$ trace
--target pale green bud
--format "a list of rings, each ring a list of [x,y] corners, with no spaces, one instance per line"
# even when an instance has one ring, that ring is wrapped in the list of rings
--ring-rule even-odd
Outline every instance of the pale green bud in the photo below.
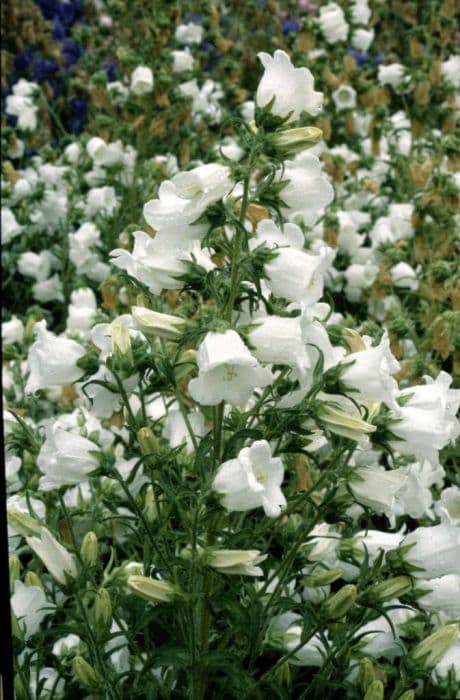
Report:
[[[323,615],[328,619],[339,619],[346,615],[346,614],[354,604],[356,600],[357,594],[356,586],[349,584],[344,586],[337,592],[325,600],[322,606]]]
[[[80,655],[76,655],[73,660],[72,665],[72,670],[76,678],[81,684],[85,688],[90,691],[97,690],[102,686],[103,681],[101,677],[91,665]]]
[[[325,424],[330,431],[338,435],[352,440],[359,441],[365,435],[375,431],[376,427],[363,420],[357,415],[352,415],[335,407],[327,403],[323,403],[319,409],[318,416]]]
[[[25,537],[41,534],[41,526],[39,522],[27,514],[13,510],[8,510],[8,524],[21,535]]]
[[[21,565],[18,557],[14,556],[9,556],[9,584],[10,592],[13,593],[14,591],[15,583],[20,577],[20,573]]]
[[[154,490],[153,485],[149,485],[146,490],[144,505],[143,510],[143,514],[148,523],[153,523],[158,517],[158,512],[157,505],[155,499]]]
[[[363,692],[366,692],[368,688],[375,679],[375,675],[374,668],[372,661],[369,657],[363,657],[360,662],[358,676],[357,681],[359,686]]]
[[[414,700],[415,698],[415,691],[411,689],[403,693],[398,699],[399,700]]]
[[[270,140],[276,150],[281,154],[287,156],[294,155],[299,152],[316,145],[323,137],[323,133],[321,129],[313,126],[295,128],[274,132],[271,136]]]
[[[364,700],[384,700],[384,688],[383,683],[379,680],[374,680],[369,686],[364,696]]]
[[[430,635],[416,646],[409,654],[407,658],[412,661],[419,662],[427,669],[433,668],[443,657],[449,648],[459,637],[459,627],[455,624],[451,624],[442,627]]]
[[[112,335],[112,355],[118,367],[125,369],[130,369],[133,364],[133,360],[131,344],[131,340],[128,329],[124,322],[120,319],[116,319],[111,325]]]
[[[136,575],[133,575],[128,578],[127,585],[138,595],[150,601],[159,602],[171,602],[176,598],[181,595],[179,589],[173,584],[167,581],[158,580],[148,577]]]
[[[137,437],[142,455],[151,455],[157,453],[159,449],[159,445],[158,440],[149,427],[142,427],[137,433]]]
[[[147,336],[156,336],[171,340],[177,340],[181,335],[182,331],[187,324],[187,321],[179,317],[173,315],[157,312],[141,306],[133,306],[131,309],[132,316],[138,328]]]
[[[109,592],[104,588],[100,588],[97,594],[94,606],[94,617],[96,626],[104,628],[104,630],[110,626],[112,619],[112,606]]]
[[[321,587],[328,585],[337,580],[343,576],[344,570],[340,568],[330,570],[326,571],[322,571],[308,575],[303,579],[303,583],[307,586]]]
[[[183,380],[191,374],[194,370],[196,363],[196,359],[197,351],[193,349],[189,349],[181,353],[177,364],[175,367],[174,374],[176,381],[179,382]]]
[[[27,572],[26,576],[25,577],[24,582],[26,586],[35,586],[40,588],[44,591],[44,587],[42,582],[39,576],[34,572]]]
[[[19,674],[16,674],[14,678],[14,696],[16,700],[29,700],[30,696],[30,692],[26,691],[22,679]]]
[[[11,621],[12,633],[13,637],[21,641],[23,641],[23,632],[20,627],[17,619],[15,614],[11,611]]]
[[[413,585],[411,577],[407,576],[399,576],[383,581],[372,586],[363,593],[360,597],[360,601],[379,602],[385,602],[401,596],[407,593],[412,589]]]
[[[88,565],[95,565],[98,560],[98,540],[96,535],[93,531],[89,531],[84,537],[81,545],[80,552],[83,562]]]

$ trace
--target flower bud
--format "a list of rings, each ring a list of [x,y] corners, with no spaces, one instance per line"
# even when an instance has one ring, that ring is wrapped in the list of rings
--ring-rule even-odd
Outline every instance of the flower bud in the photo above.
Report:
[[[25,577],[24,582],[26,586],[33,586],[38,587],[44,590],[44,587],[42,582],[39,576],[34,572],[30,571],[29,573],[28,571]]]
[[[150,601],[159,602],[171,602],[180,595],[179,589],[173,584],[167,581],[158,580],[148,577],[136,575],[133,575],[128,578],[127,584],[136,594]]]
[[[326,571],[322,571],[308,575],[303,579],[303,583],[307,586],[312,586],[319,587],[323,586],[328,585],[337,580],[343,576],[344,570],[340,568],[330,570]]]
[[[9,556],[9,588],[10,592],[14,592],[15,583],[20,577],[20,573],[21,565],[18,557],[14,556]]]
[[[149,485],[146,490],[144,506],[142,511],[144,516],[148,523],[153,523],[158,517],[158,511],[154,493],[153,485]]]
[[[364,700],[383,700],[384,696],[384,690],[383,683],[379,680],[374,680],[369,686],[364,696]]]
[[[29,691],[25,689],[23,681],[20,675],[16,674],[14,678],[14,696],[16,700],[28,700],[30,696]]]
[[[142,455],[147,456],[147,455],[151,456],[153,454],[157,453],[159,449],[159,444],[157,438],[149,427],[142,427],[137,433],[137,437]]]
[[[270,136],[270,142],[278,153],[285,156],[290,156],[313,146],[320,142],[323,136],[322,130],[313,126],[307,126],[275,132]]]
[[[111,324],[112,334],[112,354],[117,367],[128,370],[132,368],[133,364],[133,358],[131,344],[131,340],[128,329],[121,319],[117,319]]]
[[[11,621],[12,633],[13,637],[21,641],[23,641],[24,637],[24,634],[19,625],[16,615],[12,612],[11,613]]]
[[[97,594],[94,607],[94,617],[96,626],[105,630],[110,626],[112,619],[112,606],[109,592],[104,588],[100,588]]]
[[[375,673],[373,664],[372,660],[368,657],[363,657],[360,662],[358,676],[357,681],[359,686],[363,692],[366,692],[371,684],[375,679]]]
[[[358,415],[352,415],[335,407],[330,404],[324,403],[319,407],[318,416],[328,430],[336,434],[352,440],[359,441],[363,436],[376,430],[376,427],[358,417]]]
[[[442,627],[430,635],[416,646],[409,654],[407,659],[411,661],[420,663],[428,670],[434,667],[443,657],[448,649],[459,637],[459,630],[457,624],[451,624]]]
[[[80,550],[80,553],[84,563],[90,565],[96,565],[98,558],[98,540],[96,535],[93,531],[89,531],[83,539]]]
[[[415,691],[411,689],[403,693],[398,699],[399,700],[414,700],[415,698]]]
[[[412,579],[408,576],[398,576],[378,583],[372,586],[368,589],[360,596],[360,602],[369,602],[373,603],[378,602],[383,602],[398,598],[411,590],[413,586]]]
[[[101,686],[103,681],[101,677],[89,663],[80,655],[76,655],[73,660],[72,665],[72,670],[76,678],[81,684],[85,688],[89,690],[98,690]]]
[[[147,336],[156,336],[171,340],[177,340],[181,335],[182,331],[186,325],[186,320],[173,315],[157,312],[141,306],[132,306],[131,313],[134,320],[139,329]]]
[[[33,535],[38,535],[41,531],[41,526],[33,517],[21,512],[12,510],[8,510],[8,524],[21,535],[25,537]]]
[[[357,595],[357,590],[355,586],[351,584],[342,587],[339,591],[328,598],[322,605],[322,612],[327,619],[339,619],[345,616],[346,614],[355,603]]]

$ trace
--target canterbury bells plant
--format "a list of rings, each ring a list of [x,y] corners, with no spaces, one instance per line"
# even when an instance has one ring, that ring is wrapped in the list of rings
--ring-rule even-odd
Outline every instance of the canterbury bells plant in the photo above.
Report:
[[[274,45],[293,49],[258,53],[258,65],[228,19],[235,3],[206,5],[206,20],[184,11],[184,23],[176,27],[178,4],[159,2],[152,22],[145,2],[140,29],[129,3],[94,3],[108,8],[94,42],[104,70],[95,71],[88,52],[81,61],[94,72],[87,85],[76,68],[78,95],[88,95],[87,124],[74,143],[53,112],[51,122],[65,132],[65,152],[45,162],[38,135],[23,152],[31,167],[4,168],[8,205],[5,212],[8,288],[14,290],[22,277],[31,281],[25,315],[19,291],[4,327],[5,445],[16,688],[17,698],[232,700],[369,698],[454,697],[459,633],[460,500],[456,448],[460,392],[448,369],[458,366],[458,320],[459,285],[454,279],[453,205],[458,146],[453,136],[440,163],[429,162],[428,153],[442,153],[442,132],[456,95],[438,64],[428,67],[453,9],[444,1],[428,44],[411,25],[415,9],[400,10],[411,26],[406,38],[416,55],[417,118],[393,117],[412,103],[412,92],[400,102],[399,71],[386,62],[373,20],[386,4],[355,0],[351,3],[298,3],[299,31],[283,13],[265,30],[267,3],[251,3],[258,25],[247,44],[261,45],[266,31]],[[403,158],[398,150],[401,123],[410,140],[425,128],[421,87],[426,72],[429,92],[444,101],[434,129]],[[19,133],[42,128],[33,117],[43,105],[35,88],[23,95],[27,124],[18,112],[16,84],[7,99],[9,149],[17,115]],[[448,260],[422,266],[431,233],[440,228]],[[420,326],[428,326],[436,341],[422,354]],[[124,12],[132,19],[118,37],[110,28]],[[418,193],[416,182],[424,179],[434,191]],[[113,46],[116,66],[107,65],[107,46]],[[417,303],[432,282],[431,302]],[[381,85],[372,87],[369,76],[379,71]],[[235,50],[248,75],[238,72]]]

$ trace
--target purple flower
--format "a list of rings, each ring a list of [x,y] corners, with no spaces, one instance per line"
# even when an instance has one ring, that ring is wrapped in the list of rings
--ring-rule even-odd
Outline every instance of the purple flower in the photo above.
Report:
[[[300,22],[296,19],[288,19],[283,22],[282,31],[284,35],[288,34],[292,32],[297,32],[299,31],[301,27]]]
[[[34,80],[40,82],[46,80],[52,76],[59,68],[58,64],[54,61],[46,59],[40,56],[34,56],[32,60],[34,71]]]
[[[74,65],[81,57],[84,53],[86,49],[77,42],[71,39],[66,39],[63,43],[62,50],[62,54],[68,67]]]
[[[19,71],[23,71],[27,69],[30,65],[32,61],[33,57],[32,51],[30,47],[27,47],[25,50],[17,54],[14,59],[14,64],[15,70]]]

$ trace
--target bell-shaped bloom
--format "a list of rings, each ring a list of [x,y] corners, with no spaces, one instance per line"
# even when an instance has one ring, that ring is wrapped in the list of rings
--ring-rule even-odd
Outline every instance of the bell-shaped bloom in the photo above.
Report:
[[[207,207],[221,199],[230,192],[234,184],[230,176],[230,169],[226,166],[215,163],[209,163],[197,167],[189,171],[179,173],[172,178],[172,182],[176,188],[177,195],[186,201],[186,205],[183,210],[184,214],[194,220],[201,216],[205,211]]]
[[[416,615],[415,610],[401,609],[388,609],[385,616],[381,616],[370,622],[360,627],[357,631],[355,636],[360,638],[359,647],[362,653],[375,658],[383,657],[391,661],[398,656],[402,656],[405,652],[405,648],[401,638],[401,631],[400,626]]]
[[[255,329],[250,331],[248,338],[257,359],[263,362],[290,366],[298,369],[299,373],[305,373],[310,366],[310,360],[302,334],[300,318],[289,318],[277,316],[266,316],[255,320]]]
[[[47,491],[57,489],[65,485],[73,485],[78,484],[85,480],[90,473],[97,469],[99,462],[94,453],[98,450],[98,446],[93,442],[79,435],[69,432],[54,424],[48,433],[47,437],[40,450],[37,460],[37,464],[43,475],[40,480],[40,489]]]
[[[285,612],[272,619],[270,623],[267,635],[267,641],[276,648],[281,648],[287,652],[291,652],[299,646],[301,642],[303,630],[303,621],[301,616],[295,613],[289,612]],[[289,658],[289,663],[299,666],[304,666],[321,667],[323,664],[328,652],[327,646],[325,645],[324,640],[328,641],[327,632],[321,636],[317,634],[313,636],[299,648],[295,654]]]
[[[396,412],[400,410],[395,398],[398,388],[397,384],[392,374],[398,371],[400,366],[398,362],[391,352],[388,334],[386,329],[379,344],[380,345],[346,355],[342,362],[345,366],[340,377],[345,385],[354,391],[349,394],[359,401],[382,401]]]
[[[146,66],[138,66],[133,72],[131,76],[130,89],[133,94],[138,95],[143,95],[152,92],[154,85],[154,76],[152,70]]]
[[[368,507],[377,513],[382,513],[390,516],[394,508],[396,495],[401,488],[403,488],[407,480],[407,475],[405,469],[386,470],[382,467],[367,467],[354,470],[349,482],[349,487],[353,495],[357,502]]]
[[[286,500],[280,488],[284,475],[284,465],[280,458],[272,457],[269,443],[264,440],[254,442],[250,447],[243,448],[239,453],[238,457],[227,461],[220,465],[213,482],[213,489],[223,496],[222,501],[223,506],[229,511],[248,511],[262,506],[267,517],[273,518],[278,516],[286,505]]]
[[[328,269],[333,257],[333,252],[329,247],[323,246],[318,255],[311,255],[303,251],[290,247],[276,249],[277,256],[265,264],[264,269],[267,276],[266,283],[272,293],[276,296],[282,297],[290,301],[302,302],[307,306],[316,303],[321,297],[323,293],[324,283],[323,273]]]
[[[312,74],[306,67],[296,68],[292,65],[290,58],[287,53],[281,50],[276,50],[273,56],[261,51],[258,56],[265,70],[256,92],[256,98],[258,107],[264,107],[274,100],[270,109],[273,114],[282,118],[289,117],[288,122],[298,120],[303,111],[313,116],[317,115],[322,108],[323,93],[314,91],[314,79]]]
[[[328,4],[320,8],[319,24],[323,35],[327,43],[334,44],[340,41],[344,41],[347,39],[349,27],[345,19],[344,13],[341,7],[334,2],[329,2]]]
[[[47,600],[45,593],[41,587],[37,586],[28,586],[18,580],[15,583],[14,593],[11,598],[11,607],[26,640],[38,632],[45,617],[54,610],[55,605]]]
[[[203,405],[218,405],[222,400],[234,405],[242,405],[249,399],[255,388],[263,388],[272,382],[273,376],[269,369],[261,367],[257,360],[250,352],[236,331],[228,330],[223,333],[209,332],[199,347],[196,358],[199,371],[198,377],[190,381],[188,386],[190,394],[194,400]]]
[[[419,581],[417,584],[417,590],[427,590],[425,594],[417,598],[417,602],[420,607],[429,612],[443,612],[452,617],[460,617],[460,574],[448,574],[444,576],[425,581]]]
[[[268,555],[261,555],[260,550],[239,550],[217,549],[215,550],[210,550],[206,552],[206,558],[209,565],[221,573],[229,575],[245,575],[257,577],[263,575],[263,571],[258,565],[266,559]]]
[[[25,388],[26,393],[33,393],[40,389],[68,385],[75,381],[84,373],[77,365],[77,361],[87,353],[79,343],[69,339],[56,336],[46,329],[46,324],[44,320],[35,324],[34,329],[37,338],[30,348],[28,356],[28,364],[30,371],[29,377]]]
[[[287,185],[281,191],[280,196],[285,205],[282,209],[283,214],[290,220],[301,221],[307,226],[313,226],[317,221],[324,208],[331,203],[334,197],[334,190],[327,177],[323,174],[321,164],[317,156],[308,151],[304,151],[294,159],[285,162],[284,171],[279,171],[278,180],[288,181]]]
[[[437,578],[450,574],[458,574],[460,557],[460,528],[446,519],[441,524],[430,527],[420,527],[411,532],[403,540],[400,546],[413,545],[404,555],[404,560],[418,569],[410,572],[416,578],[428,579]]]
[[[60,583],[65,585],[69,578],[76,578],[77,572],[75,557],[66,550],[53,536],[46,527],[42,527],[40,531],[40,535],[36,537],[26,537],[27,544],[39,558],[52,576]]]
[[[162,434],[169,442],[170,446],[174,449],[184,443],[187,453],[191,454],[194,450],[192,437],[190,434],[190,429],[194,437],[199,438],[204,436],[207,431],[203,414],[197,411],[192,411],[188,412],[187,417],[188,425],[181,411],[177,409],[169,411],[166,418]]]
[[[205,224],[192,224],[195,217],[194,212],[185,211],[188,201],[179,195],[175,184],[168,180],[160,185],[157,198],[150,200],[144,205],[143,214],[147,223],[157,231],[156,238],[157,242],[166,243],[170,246],[175,246],[179,248],[190,241],[202,239],[209,227]]]

